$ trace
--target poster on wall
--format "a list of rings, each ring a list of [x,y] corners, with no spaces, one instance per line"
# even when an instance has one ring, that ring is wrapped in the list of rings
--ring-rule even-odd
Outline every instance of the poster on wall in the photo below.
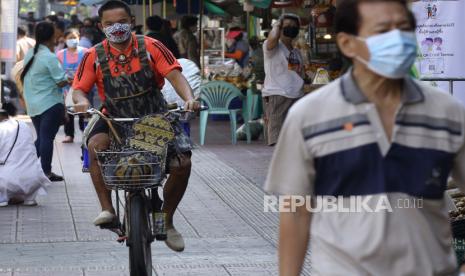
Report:
[[[465,25],[465,0],[422,0],[412,3],[412,11],[414,12],[417,22],[416,36],[419,48],[416,64],[416,68],[420,78],[465,78],[465,37],[463,34],[463,28]],[[465,103],[465,82],[458,82],[454,84],[454,95],[463,102]],[[432,85],[436,85],[446,91],[449,91],[449,84],[446,82],[437,82]]]

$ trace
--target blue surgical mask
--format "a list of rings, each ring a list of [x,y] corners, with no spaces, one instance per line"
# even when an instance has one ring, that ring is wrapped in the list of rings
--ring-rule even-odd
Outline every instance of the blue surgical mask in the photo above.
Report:
[[[79,42],[79,40],[77,39],[68,39],[67,41],[66,39],[66,44],[68,48],[72,48],[73,49],[77,47]]]
[[[366,43],[370,53],[370,60],[367,61],[360,57],[356,57],[359,61],[363,63],[371,70],[375,73],[390,79],[399,79],[407,75],[415,61],[417,52],[417,44],[414,32],[407,32],[396,29],[389,32],[364,38],[357,37]]]

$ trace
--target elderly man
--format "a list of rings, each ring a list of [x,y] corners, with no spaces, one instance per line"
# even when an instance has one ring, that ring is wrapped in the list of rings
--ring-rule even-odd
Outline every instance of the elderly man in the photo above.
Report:
[[[444,195],[447,180],[450,174],[465,188],[465,109],[449,95],[409,77],[408,72],[416,57],[415,21],[404,0],[346,0],[340,2],[335,20],[338,46],[343,54],[353,62],[353,68],[339,79],[302,99],[291,108],[283,127],[272,161],[265,187],[268,192],[289,196],[291,205],[304,197],[310,196],[312,204],[331,198],[341,204],[336,209],[310,208],[296,203],[294,213],[281,209],[279,248],[280,276],[295,276],[300,274],[309,241],[309,229],[313,275],[455,275],[457,266],[451,242],[452,238]],[[362,206],[355,206],[358,201]]]

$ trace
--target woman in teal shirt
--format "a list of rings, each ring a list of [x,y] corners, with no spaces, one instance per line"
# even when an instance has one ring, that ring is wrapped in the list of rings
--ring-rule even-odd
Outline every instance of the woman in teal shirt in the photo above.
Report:
[[[58,130],[64,119],[64,112],[63,95],[60,88],[66,86],[68,83],[65,72],[62,68],[58,59],[54,53],[55,41],[56,43],[54,24],[47,22],[41,22],[36,26],[35,33],[36,44],[34,48],[29,50],[25,57],[24,62],[25,66],[21,78],[23,84],[25,100],[28,114],[31,118],[35,129],[37,133],[37,139],[35,142],[37,153],[41,160],[41,165],[44,172],[51,181],[62,181],[64,177],[54,174],[51,170],[51,165],[53,153],[53,143]]]

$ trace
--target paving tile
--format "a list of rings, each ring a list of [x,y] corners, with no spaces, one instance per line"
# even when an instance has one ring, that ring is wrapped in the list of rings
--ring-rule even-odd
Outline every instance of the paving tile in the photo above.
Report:
[[[210,275],[277,275],[276,254],[277,214],[263,214],[263,193],[261,184],[271,151],[267,148],[257,144],[222,147],[219,141],[225,134],[220,131],[216,133],[217,139],[213,147],[199,147],[194,150],[192,177],[184,198],[179,207],[174,219],[176,227],[184,236],[186,245],[185,251],[180,253],[171,251],[163,242],[152,243],[153,264],[156,275],[193,275],[197,276]],[[129,275],[128,266],[128,248],[115,241],[116,235],[108,231],[100,229],[92,225],[92,220],[101,210],[89,174],[82,173],[80,169],[80,149],[77,143],[66,145],[56,142],[53,164],[54,171],[65,176],[65,182],[53,183],[48,190],[48,196],[38,198],[39,207],[10,206],[0,209],[0,276],[22,275],[47,276],[64,275],[68,276],[81,275]],[[308,259],[302,275],[310,275]],[[254,155],[258,156],[259,162],[254,163],[250,160]],[[56,140],[60,142],[64,135],[60,134]],[[241,162],[241,155],[247,161]],[[79,132],[76,141],[80,139]]]
[[[170,276],[227,276],[229,275],[227,271],[222,267],[212,267],[200,268],[190,267],[186,268],[182,267],[173,267],[175,268],[159,269],[155,269],[157,275]]]

